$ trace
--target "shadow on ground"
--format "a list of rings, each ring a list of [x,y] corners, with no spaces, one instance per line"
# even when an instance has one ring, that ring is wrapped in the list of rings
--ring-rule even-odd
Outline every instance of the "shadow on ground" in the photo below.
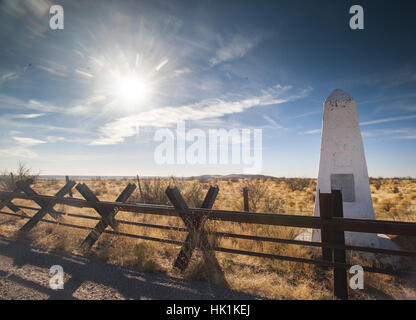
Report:
[[[221,288],[215,287],[205,282],[194,282],[174,278],[164,275],[151,274],[139,272],[115,265],[111,265],[101,261],[76,255],[53,251],[31,245],[24,241],[13,241],[0,236],[0,299],[7,299],[139,299],[194,299],[198,300],[209,299],[263,299],[256,296]],[[65,273],[64,290],[52,290],[49,286],[49,268],[53,265],[61,265]]]

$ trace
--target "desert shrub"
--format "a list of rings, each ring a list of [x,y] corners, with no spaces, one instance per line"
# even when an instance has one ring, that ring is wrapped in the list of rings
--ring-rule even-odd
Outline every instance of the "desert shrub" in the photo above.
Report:
[[[399,205],[397,205],[397,210],[398,216],[404,216],[411,215],[412,213],[411,207],[409,202],[408,201],[404,201]]]
[[[264,199],[264,212],[271,213],[284,213],[284,206],[286,201],[283,199],[271,197],[269,196]]]
[[[138,242],[133,249],[135,261],[139,267],[145,271],[150,272],[155,272],[157,273],[165,271],[154,258],[156,253],[156,249],[154,246],[144,242]]]
[[[143,198],[139,195],[139,191],[129,199],[134,202],[142,201],[145,203],[150,204],[169,205],[170,203],[169,199],[166,194],[166,189],[169,185],[172,187],[176,186],[189,207],[200,207],[208,185],[203,184],[196,180],[192,181],[188,181],[178,178],[172,177],[168,180],[160,178],[147,179],[141,180],[141,185]]]
[[[204,187],[198,181],[194,181],[188,182],[183,179],[171,177],[170,186],[176,186],[179,190],[181,194],[188,206],[196,208],[201,206],[205,195]]]
[[[382,209],[387,212],[391,212],[389,211],[394,207],[394,203],[389,199],[383,199],[381,203]]]
[[[4,170],[3,171],[0,175],[0,190],[5,191],[13,191],[16,187],[15,183],[20,180],[24,180],[31,179],[34,181],[38,178],[39,174],[38,173],[34,173],[33,170],[24,163],[19,162],[17,170],[13,172],[12,171]]]
[[[257,212],[263,200],[266,199],[267,189],[267,185],[256,179],[250,179],[246,181],[246,188],[248,189],[248,193],[249,205],[250,212]]]
[[[205,190],[209,190],[209,186],[210,188],[209,184],[205,183],[203,184],[202,185],[202,189]]]
[[[202,259],[201,259],[199,260],[191,263],[187,269],[184,275],[186,279],[190,280],[203,281],[210,281],[211,279],[210,274],[209,276],[209,271],[204,260]]]
[[[311,179],[310,182],[309,186],[311,189],[312,190],[316,190],[317,184],[317,180],[315,179]]]
[[[103,185],[98,187],[93,191],[96,196],[100,196],[108,194],[109,191],[105,185]]]
[[[274,194],[270,193],[267,184],[263,183],[262,180],[256,179],[250,179],[245,181],[246,187],[248,191],[249,206],[250,212],[260,212],[280,213],[284,213],[284,207],[286,204],[286,200],[278,197]]]
[[[287,178],[285,182],[288,187],[292,192],[295,191],[302,191],[311,184],[311,180],[306,178]]]
[[[49,187],[57,186],[59,183],[59,181],[55,178],[50,178],[52,179],[48,179],[46,185]]]
[[[231,272],[233,269],[234,264],[233,260],[232,260],[228,258],[222,258],[221,263],[220,261],[220,266],[223,271],[227,272]]]
[[[374,186],[376,190],[380,190],[380,188],[382,184],[382,179],[378,178],[371,178],[370,181],[371,184],[374,185]]]
[[[155,178],[151,179],[147,179],[141,180],[141,184],[142,192],[143,199],[141,199],[144,203],[165,205],[169,204],[169,200],[165,192],[167,183],[160,178]]]

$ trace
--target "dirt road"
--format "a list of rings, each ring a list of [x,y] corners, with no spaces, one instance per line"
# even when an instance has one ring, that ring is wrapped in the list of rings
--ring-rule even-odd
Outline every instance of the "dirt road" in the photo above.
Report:
[[[198,299],[258,299],[259,297],[224,289],[214,287],[204,282],[190,282],[185,280],[172,278],[165,275],[159,275],[137,272],[132,270],[79,256],[48,250],[30,245],[26,242],[14,241],[0,237],[0,299]],[[62,265],[65,274],[64,281],[64,290],[54,290],[49,287],[49,268],[53,265]]]

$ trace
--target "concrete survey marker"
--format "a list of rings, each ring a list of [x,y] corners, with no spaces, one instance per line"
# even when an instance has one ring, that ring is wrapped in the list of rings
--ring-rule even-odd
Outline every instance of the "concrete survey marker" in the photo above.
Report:
[[[319,193],[329,193],[333,190],[341,190],[343,199],[343,209],[344,217],[359,219],[374,219],[374,211],[371,198],[369,180],[363,144],[355,101],[351,96],[344,91],[338,89],[333,91],[325,101],[323,114],[321,148],[314,216],[320,216],[319,199]],[[385,237],[381,238],[376,234],[352,232],[345,232],[346,244],[384,248],[391,248],[395,245]],[[321,241],[320,230],[308,230],[297,238],[305,240]]]

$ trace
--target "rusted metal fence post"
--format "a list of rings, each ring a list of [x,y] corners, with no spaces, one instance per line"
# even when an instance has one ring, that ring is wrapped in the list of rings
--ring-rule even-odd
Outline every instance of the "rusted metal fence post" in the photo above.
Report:
[[[69,196],[72,198],[73,197],[72,190],[71,188],[69,191]],[[68,176],[65,176],[66,182],[67,183],[70,181]]]
[[[114,219],[115,221],[115,215],[117,214],[118,210],[114,208],[109,211],[110,215],[107,220],[104,216],[99,222],[83,241],[81,245],[82,250],[85,252],[91,249],[91,248],[108,226],[108,222]],[[133,184],[129,183],[116,200],[116,202],[126,202],[135,189],[137,187]],[[82,195],[85,195],[85,197],[90,197],[89,193],[86,187],[81,186],[82,191]],[[99,214],[103,213],[101,210]]]
[[[11,210],[18,214],[21,213],[23,219],[23,216],[26,216],[26,214],[23,210],[12,203],[11,200],[14,198],[12,197],[8,197],[6,198],[1,200],[0,203],[0,210],[4,207],[6,206],[7,207]],[[29,185],[33,184],[33,179],[27,179],[25,182]],[[11,192],[16,193],[18,193],[22,191],[19,189],[21,188],[17,187]]]
[[[213,278],[214,283],[220,286],[228,287],[228,284],[219,264],[214,251],[208,239],[207,233],[204,229],[205,220],[201,217],[189,214],[189,208],[180,193],[179,189],[175,186],[174,188],[168,187],[166,193],[169,199],[179,214],[189,232],[178,256],[175,262],[174,267],[182,271],[185,270],[189,262],[193,251],[198,247],[202,252],[208,272]],[[211,209],[214,203],[219,190],[218,187],[210,187],[202,205],[202,209]]]
[[[323,221],[329,220],[333,217],[343,217],[343,212],[342,195],[340,190],[332,190],[330,194],[322,193],[319,192],[319,196],[320,216]],[[334,279],[334,295],[336,298],[345,300],[348,299],[348,291],[347,276],[345,268],[340,268],[334,267],[333,271]],[[321,241],[324,243],[330,243],[345,246],[345,240],[344,231],[340,230],[333,230],[327,227],[321,227]],[[322,252],[323,260],[331,261],[332,262],[346,264],[346,256],[345,249],[335,249],[322,247]]]
[[[137,178],[139,190],[141,199],[142,202],[145,203],[145,200],[143,196],[141,185],[138,173],[137,176]]]
[[[245,187],[243,189],[244,206],[244,211],[249,212],[249,204],[248,193],[248,189],[249,188]]]
[[[333,274],[334,272],[334,296],[339,299],[346,300],[348,299],[348,287],[347,270],[344,268],[340,268],[334,267]],[[343,213],[342,194],[340,190],[332,190],[332,216],[341,218],[343,217]],[[344,231],[340,230],[334,230],[332,233],[332,240],[334,244],[345,246],[345,238]],[[333,249],[333,262],[346,264],[346,254],[345,249]]]
[[[196,242],[200,240],[201,236],[201,233],[206,233],[203,229],[204,222],[200,217],[190,216],[182,212],[180,216],[183,221],[189,232],[186,239],[176,260],[175,259],[174,267],[180,269],[178,270],[184,271],[188,265],[194,250],[197,246]],[[166,193],[173,206],[178,210],[185,211],[189,209],[185,201],[181,195],[179,189],[176,187],[173,188],[169,187],[166,189]],[[209,205],[208,209],[211,208],[215,200],[217,193],[210,195],[212,186],[207,194],[206,199],[209,197],[214,197],[208,201]]]
[[[54,207],[57,201],[56,200],[52,201],[39,201],[33,200],[42,208],[37,211],[37,213],[32,216],[30,220],[19,229],[21,233],[27,233],[47,214],[51,215],[54,219],[59,220],[60,216],[54,209]],[[38,194],[32,189],[31,189],[28,182],[20,181],[16,182],[16,184],[21,190],[28,195],[36,196]],[[55,195],[56,198],[63,198],[76,183],[73,181],[68,181]]]
[[[323,221],[332,217],[332,194],[328,193],[321,193],[319,190],[319,199],[320,217]],[[331,230],[324,226],[321,230],[321,241],[327,243],[331,243]],[[332,261],[333,249],[329,248],[322,247],[322,256],[323,260]]]
[[[75,187],[80,194],[85,198],[85,200],[96,203],[93,207],[102,218],[105,223],[113,228],[113,230],[118,231],[118,224],[114,217],[114,208],[110,208],[103,206],[100,205],[100,201],[94,193],[89,189],[85,183],[79,183]]]

